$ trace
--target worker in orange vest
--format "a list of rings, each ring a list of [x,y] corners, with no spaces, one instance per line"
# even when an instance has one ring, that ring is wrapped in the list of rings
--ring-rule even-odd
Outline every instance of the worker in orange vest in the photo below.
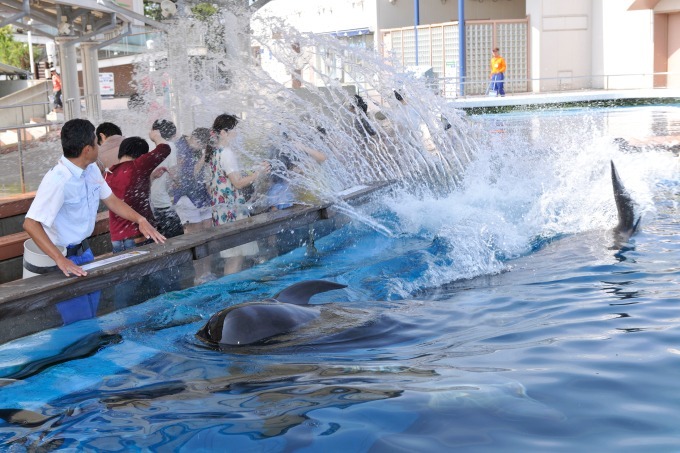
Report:
[[[506,64],[505,60],[499,53],[499,48],[493,48],[493,56],[491,59],[491,71],[490,75],[491,81],[491,90],[495,91],[496,95],[505,96],[504,85],[504,74],[506,70]]]

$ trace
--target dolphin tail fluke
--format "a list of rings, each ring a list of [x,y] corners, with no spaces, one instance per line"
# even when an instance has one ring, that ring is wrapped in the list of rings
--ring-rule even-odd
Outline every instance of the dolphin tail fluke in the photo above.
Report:
[[[634,203],[628,192],[621,182],[613,161],[611,161],[611,171],[614,196],[617,208],[619,222],[616,228],[617,233],[628,235],[629,237],[635,233],[639,225],[641,218],[635,218]]]
[[[311,280],[297,283],[286,288],[274,297],[277,301],[299,305],[308,305],[310,298],[316,294],[338,289],[346,288],[346,285],[340,284],[333,282],[321,280]]]

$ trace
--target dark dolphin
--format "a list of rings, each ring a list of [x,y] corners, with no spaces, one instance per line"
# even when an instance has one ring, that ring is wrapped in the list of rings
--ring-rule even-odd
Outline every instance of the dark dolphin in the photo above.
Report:
[[[630,195],[621,182],[613,161],[611,161],[611,172],[614,195],[618,213],[619,222],[617,226],[614,230],[617,241],[625,242],[637,231],[640,221],[640,216],[636,220],[635,213],[635,205]]]
[[[308,305],[310,298],[316,294],[332,290],[345,288],[346,285],[320,280],[313,280],[297,283],[285,289],[271,299],[244,303],[227,308],[213,315],[203,328],[196,333],[197,338],[211,345],[224,345],[228,346],[249,345],[263,341],[279,335],[291,332],[306,324],[320,316],[320,308]]]

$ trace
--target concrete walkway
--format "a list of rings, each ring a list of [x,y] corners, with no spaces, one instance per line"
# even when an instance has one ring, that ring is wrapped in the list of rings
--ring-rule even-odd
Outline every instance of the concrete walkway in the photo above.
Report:
[[[591,90],[569,91],[549,93],[531,93],[509,94],[504,97],[474,96],[453,99],[449,102],[460,109],[523,106],[577,103],[582,102],[590,102],[640,99],[677,98],[680,104],[680,88],[657,88],[659,89],[619,90]],[[102,110],[127,110],[127,98],[110,98],[101,100]]]
[[[672,89],[661,88],[657,89],[623,90],[589,90],[548,93],[533,93],[509,94],[504,97],[476,96],[455,99],[450,102],[455,106],[462,109],[541,105],[623,100],[645,99],[649,100],[662,98],[666,99],[675,98],[680,104],[680,88]]]

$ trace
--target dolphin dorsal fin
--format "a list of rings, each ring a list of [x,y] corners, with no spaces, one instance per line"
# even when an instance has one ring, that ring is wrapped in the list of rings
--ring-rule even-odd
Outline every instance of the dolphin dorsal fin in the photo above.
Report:
[[[310,280],[297,283],[286,288],[279,293],[274,297],[277,301],[298,305],[308,305],[310,298],[316,294],[338,289],[346,288],[346,285],[328,281],[320,280]]]
[[[634,207],[634,203],[628,192],[623,185],[619,177],[613,161],[611,161],[611,172],[614,195],[618,213],[619,222],[616,231],[620,233],[631,235],[637,230],[639,223],[639,217],[636,222]]]

